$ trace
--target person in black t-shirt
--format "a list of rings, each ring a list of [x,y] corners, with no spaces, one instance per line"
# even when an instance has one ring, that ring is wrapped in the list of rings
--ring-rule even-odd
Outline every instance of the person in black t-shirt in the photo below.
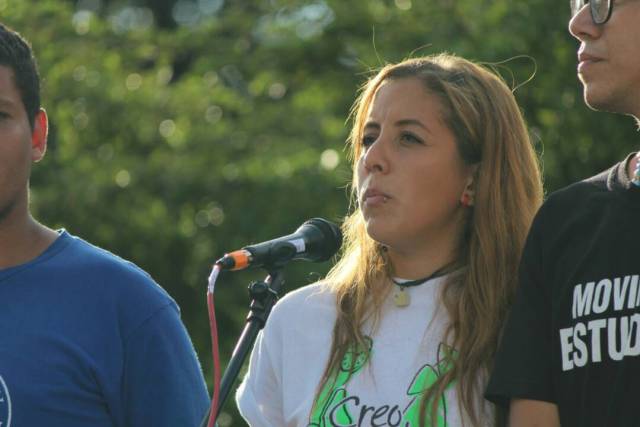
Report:
[[[520,287],[496,358],[495,367],[486,394],[487,399],[510,407],[509,423],[511,427],[543,426],[640,426],[640,409],[637,402],[637,384],[640,379],[640,253],[637,249],[640,245],[640,173],[636,168],[640,154],[632,154],[607,171],[552,194],[536,216],[525,247],[520,270]],[[584,100],[591,108],[640,118],[640,0],[572,0],[573,16],[569,25],[570,33],[580,41],[578,75],[584,86]]]

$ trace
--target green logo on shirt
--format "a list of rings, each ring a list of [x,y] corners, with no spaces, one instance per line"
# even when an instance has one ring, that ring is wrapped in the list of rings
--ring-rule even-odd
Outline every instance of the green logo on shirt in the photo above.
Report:
[[[371,355],[373,343],[370,338],[366,336],[366,348],[349,350],[345,355],[339,368],[329,378],[314,405],[310,418],[309,427],[327,427],[350,426],[383,425],[409,427],[419,427],[419,421],[421,397],[426,390],[434,384],[438,377],[451,369],[451,364],[443,360],[443,352],[447,347],[441,343],[438,348],[438,362],[434,365],[425,364],[416,374],[407,389],[406,395],[410,398],[409,402],[403,410],[397,405],[368,406],[357,396],[349,395],[346,388],[348,381],[362,370]],[[444,394],[439,397],[436,423],[437,427],[447,427],[447,402]],[[427,411],[427,423],[430,423],[430,412]],[[451,388],[453,383],[446,388]]]

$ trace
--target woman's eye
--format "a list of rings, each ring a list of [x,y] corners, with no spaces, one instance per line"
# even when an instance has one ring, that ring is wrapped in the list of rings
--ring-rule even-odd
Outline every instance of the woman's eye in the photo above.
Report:
[[[411,133],[403,133],[400,138],[402,142],[413,144],[424,144],[423,140]]]
[[[362,144],[364,147],[368,147],[374,143],[376,139],[376,137],[369,135],[362,137]]]

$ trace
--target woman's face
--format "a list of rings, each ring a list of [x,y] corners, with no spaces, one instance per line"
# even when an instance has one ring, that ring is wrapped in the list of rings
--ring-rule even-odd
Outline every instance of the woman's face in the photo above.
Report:
[[[357,181],[359,206],[364,217],[368,234],[375,240],[400,253],[409,253],[426,250],[450,250],[457,242],[463,225],[464,209],[460,202],[465,188],[470,181],[471,167],[466,165],[459,155],[454,135],[443,122],[440,103],[437,97],[429,94],[420,80],[410,77],[387,81],[377,90],[364,124],[361,153],[357,163]]]

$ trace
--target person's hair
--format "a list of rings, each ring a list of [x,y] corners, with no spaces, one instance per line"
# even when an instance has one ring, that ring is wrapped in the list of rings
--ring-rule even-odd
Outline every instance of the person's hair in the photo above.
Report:
[[[482,417],[481,396],[492,364],[506,314],[514,296],[519,260],[526,236],[534,215],[542,200],[542,184],[537,155],[533,149],[523,117],[511,91],[500,77],[482,66],[449,54],[440,55],[409,59],[394,65],[387,65],[365,83],[352,109],[353,127],[348,141],[353,164],[352,204],[356,207],[343,224],[344,241],[341,258],[324,280],[328,287],[336,293],[337,317],[334,327],[331,352],[318,392],[324,387],[350,348],[366,348],[363,328],[368,321],[378,323],[382,304],[389,291],[389,280],[381,280],[390,274],[390,264],[383,245],[375,241],[367,234],[362,214],[357,205],[357,173],[355,165],[362,153],[363,126],[376,92],[385,81],[417,77],[424,85],[426,95],[438,97],[443,121],[454,134],[459,154],[466,163],[477,167],[474,177],[474,205],[466,216],[464,230],[454,262],[461,269],[448,277],[440,296],[449,318],[442,340],[454,350],[445,351],[443,363],[451,367],[423,394],[420,412],[421,425],[425,423],[428,410],[435,423],[439,396],[455,382],[460,402],[472,425],[477,425]]]
[[[0,65],[10,68],[13,72],[13,79],[20,94],[28,118],[32,128],[40,108],[40,78],[36,60],[34,56],[30,45],[19,33],[0,23]]]

